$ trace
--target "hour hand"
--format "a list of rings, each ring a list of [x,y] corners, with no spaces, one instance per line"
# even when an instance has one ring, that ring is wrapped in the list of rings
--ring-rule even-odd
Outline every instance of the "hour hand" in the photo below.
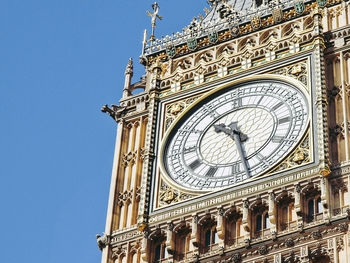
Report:
[[[248,140],[248,136],[242,133],[239,128],[237,122],[232,122],[232,123],[227,126],[232,130],[233,135],[234,134],[238,134],[241,142],[246,142]]]
[[[216,124],[218,125],[214,125],[215,132],[218,133],[223,132],[228,135],[232,135],[232,133],[230,129],[227,129],[225,124]]]

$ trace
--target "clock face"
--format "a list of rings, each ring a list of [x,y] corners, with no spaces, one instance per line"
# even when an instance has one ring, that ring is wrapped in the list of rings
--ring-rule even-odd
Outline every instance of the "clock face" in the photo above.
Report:
[[[232,86],[218,91],[202,100],[183,115],[180,120],[174,125],[164,141],[162,160],[165,172],[172,181],[184,188],[193,190],[208,191],[235,185],[248,179],[266,172],[281,161],[297,144],[304,134],[309,121],[308,104],[305,96],[299,89],[286,82],[268,79],[263,79]]]

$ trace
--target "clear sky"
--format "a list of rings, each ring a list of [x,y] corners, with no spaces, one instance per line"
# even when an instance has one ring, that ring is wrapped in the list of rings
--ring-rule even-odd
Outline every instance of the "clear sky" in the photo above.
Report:
[[[146,14],[146,10],[151,10],[152,0],[125,1],[117,0],[0,0],[0,111],[1,121],[0,138],[1,154],[0,177],[0,199],[1,209],[0,226],[2,237],[0,241],[0,262],[52,263],[75,262],[81,263],[100,262],[100,252],[96,245],[95,235],[104,231],[115,140],[116,125],[110,117],[101,113],[100,109],[103,104],[118,104],[123,88],[125,67],[130,56],[134,59],[136,73],[133,81],[137,82],[145,69],[138,63],[144,28],[150,29],[150,19]],[[157,36],[179,31],[207,7],[206,0],[159,0],[160,13],[165,19],[158,23]]]

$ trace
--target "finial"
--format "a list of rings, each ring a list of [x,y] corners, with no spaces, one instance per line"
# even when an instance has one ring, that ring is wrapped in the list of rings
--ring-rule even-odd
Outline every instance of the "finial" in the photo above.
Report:
[[[130,58],[127,65],[125,73],[126,76],[128,74],[133,75],[133,60],[134,59]]]
[[[148,16],[150,16],[152,18],[151,21],[152,29],[152,33],[150,37],[150,41],[154,41],[155,39],[155,37],[154,32],[155,34],[156,21],[157,19],[162,20],[163,17],[159,15],[158,16],[159,10],[159,6],[157,2],[156,2],[152,5],[153,13],[146,11]]]

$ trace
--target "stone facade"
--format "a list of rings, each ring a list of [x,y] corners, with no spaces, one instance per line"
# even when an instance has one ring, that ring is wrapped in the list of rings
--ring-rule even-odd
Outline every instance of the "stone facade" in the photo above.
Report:
[[[286,1],[274,2],[260,1],[252,2],[252,10],[239,20],[229,2],[211,0],[205,15],[214,13],[218,16],[216,24],[208,24],[205,16],[195,19],[183,34],[145,43],[141,61],[145,66],[146,74],[139,83],[132,84],[133,62],[129,61],[125,74],[126,78],[122,98],[119,105],[104,106],[102,110],[110,115],[118,124],[116,145],[105,233],[102,237],[98,235],[98,245],[102,252],[102,263],[177,262],[232,262],[262,263],[325,262],[350,263],[350,194],[350,20],[350,4],[346,1]],[[310,103],[311,120],[307,131],[296,147],[284,159],[263,175],[255,177],[247,183],[220,190],[205,192],[192,191],[178,187],[169,181],[160,166],[161,144],[168,131],[199,100],[218,86],[242,80],[249,80],[254,76],[284,78],[303,87]],[[140,93],[134,94],[136,89],[143,89]]]

